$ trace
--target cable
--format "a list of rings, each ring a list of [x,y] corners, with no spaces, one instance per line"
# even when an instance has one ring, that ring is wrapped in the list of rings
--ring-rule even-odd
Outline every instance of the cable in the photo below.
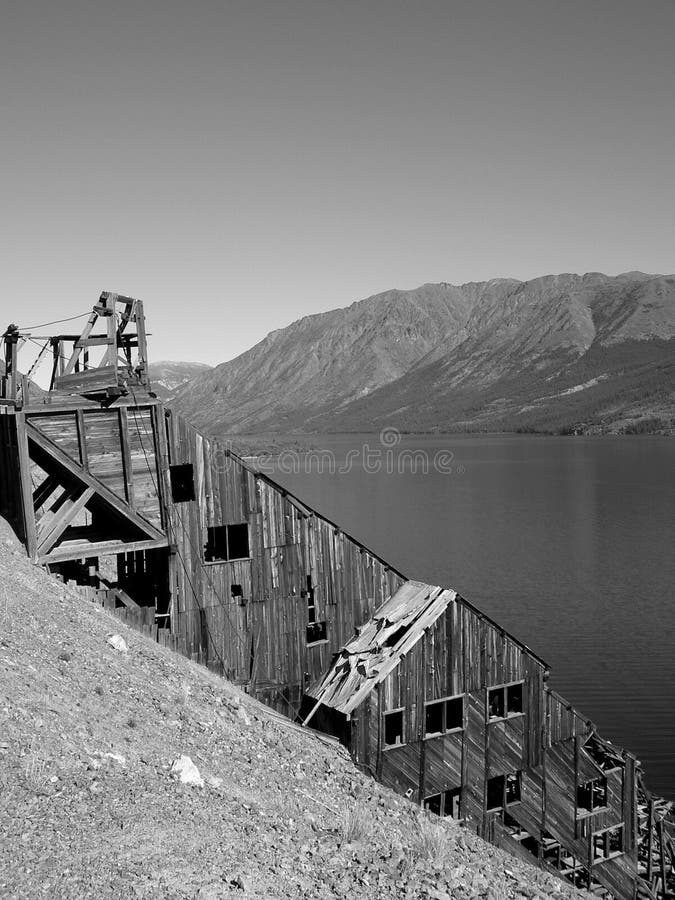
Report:
[[[36,328],[48,327],[48,326],[72,321],[91,315],[89,311],[75,316],[49,322],[37,324],[29,326],[23,326],[19,328],[19,331],[27,331]]]

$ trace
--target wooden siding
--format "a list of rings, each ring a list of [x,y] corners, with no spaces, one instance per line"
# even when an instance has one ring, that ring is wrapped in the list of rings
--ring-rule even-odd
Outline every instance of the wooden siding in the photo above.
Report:
[[[594,727],[559,696],[546,688],[547,668],[542,661],[458,596],[425,632],[389,675],[369,694],[354,714],[354,757],[386,785],[418,802],[443,791],[461,787],[461,815],[487,839],[495,841],[523,858],[533,858],[510,834],[501,812],[486,810],[487,779],[520,772],[520,801],[508,805],[506,813],[539,843],[544,833],[561,844],[561,857],[576,857],[578,865],[622,900],[632,900],[636,875],[634,759],[627,755],[626,764],[605,772],[583,746]],[[463,695],[464,719],[462,730],[425,738],[425,702]],[[488,719],[488,689],[523,681],[523,712],[498,719]],[[607,808],[582,817],[576,814],[577,786],[595,777],[607,778]],[[592,833],[623,824],[625,853],[601,862],[592,860]],[[384,718],[387,712],[403,710],[403,745],[384,747]]]
[[[0,406],[0,515],[7,520],[21,540],[25,540],[21,490],[21,477],[15,415],[5,415],[5,407]]]
[[[176,551],[173,627],[187,645],[219,662],[225,675],[288,715],[297,712],[304,689],[328,667],[334,653],[353,635],[355,629],[403,583],[404,578],[326,519],[308,509],[271,480],[202,435],[181,418],[167,413],[166,436],[170,465],[192,464],[196,501],[172,503],[168,484],[166,490],[170,540]],[[248,560],[205,562],[204,547],[209,526],[247,524],[250,556]],[[308,590],[312,591],[316,621],[326,623],[326,641],[307,644]],[[242,598],[232,596],[232,585],[242,586]]]

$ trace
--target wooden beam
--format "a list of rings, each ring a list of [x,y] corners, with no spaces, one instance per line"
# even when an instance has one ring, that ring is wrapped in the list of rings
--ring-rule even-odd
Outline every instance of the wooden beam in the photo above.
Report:
[[[38,546],[38,556],[44,556],[49,552],[94,494],[94,488],[88,486],[77,498],[69,497],[63,505],[56,516],[52,519],[48,525],[46,534],[42,536]]]
[[[164,538],[160,540],[137,541],[133,542],[113,541],[91,542],[84,541],[71,544],[60,545],[44,556],[38,558],[37,563],[46,564],[114,554],[168,547],[168,540]]]
[[[108,505],[146,534],[150,540],[161,540],[166,541],[166,536],[142,516],[131,508],[124,500],[109,489],[101,482],[68,456],[55,444],[34,426],[30,422],[26,422],[25,426],[27,437],[45,453],[54,462],[68,473],[88,487],[93,487],[97,495]]]
[[[83,468],[88,470],[88,455],[86,443],[86,435],[83,410],[81,408],[76,410],[76,421],[78,444],[80,456],[80,462]]]
[[[98,318],[98,313],[93,310],[80,336],[79,341],[86,340],[89,336]],[[82,346],[78,347],[76,346],[72,355],[65,368],[61,374],[66,376],[71,374],[74,370],[75,364],[79,358],[82,350]]]
[[[134,490],[131,458],[128,426],[127,409],[121,406],[118,410],[119,427],[121,442],[121,448],[125,486],[125,490],[127,501],[132,508],[135,506]],[[161,507],[161,498],[159,498]]]
[[[30,473],[30,458],[28,442],[28,430],[32,427],[27,423],[24,412],[15,414],[18,453],[19,459],[19,468],[21,501],[23,516],[23,522],[27,553],[33,560],[37,554],[37,543],[35,514],[33,504],[33,494]]]
[[[32,496],[33,506],[36,512],[59,486],[62,486],[59,478],[55,474],[51,474],[35,489]]]

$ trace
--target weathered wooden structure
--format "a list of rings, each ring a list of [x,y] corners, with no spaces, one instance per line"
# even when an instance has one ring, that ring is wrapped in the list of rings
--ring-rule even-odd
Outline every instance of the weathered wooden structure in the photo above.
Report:
[[[654,812],[640,786],[639,764],[631,753],[615,748],[599,737],[593,724],[547,687],[548,667],[539,657],[453,591],[411,581],[403,585],[340,651],[328,672],[307,691],[301,718],[344,740],[356,760],[386,785],[439,814],[470,821],[485,838],[529,860],[532,856],[581,886],[626,899],[657,888],[661,862],[671,869],[671,845],[653,825]]]
[[[148,378],[145,326],[141,301],[105,293],[92,311],[82,334],[28,335],[11,326],[4,334],[4,368],[0,380],[0,512],[19,534],[32,558],[65,579],[90,586],[106,604],[123,607],[166,643],[217,670],[278,710],[335,734],[348,745],[356,761],[383,782],[440,815],[459,816],[487,838],[556,871],[577,883],[619,898],[666,897],[673,886],[669,807],[645,794],[635,757],[602,741],[594,727],[547,687],[547,664],[455,592],[413,582],[226,447],[204,437],[155,398]],[[19,372],[18,349],[29,338],[53,355],[49,391],[41,391]]]
[[[63,577],[114,592],[119,604],[153,609],[157,625],[170,629],[180,648],[285,713],[295,715],[305,688],[328,667],[333,654],[405,579],[399,572],[232,452],[205,437],[170,411],[153,395],[147,374],[145,328],[141,301],[103,293],[82,334],[41,337],[54,360],[49,392],[36,390],[27,377],[18,375],[18,348],[25,337],[12,327],[4,334],[5,373],[0,380],[0,510],[24,541],[30,556]],[[103,354],[96,365],[92,359],[96,350]]]

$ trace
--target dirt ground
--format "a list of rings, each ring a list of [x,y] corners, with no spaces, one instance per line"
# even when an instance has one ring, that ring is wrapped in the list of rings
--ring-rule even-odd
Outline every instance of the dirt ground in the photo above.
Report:
[[[294,725],[251,699],[227,682],[136,633],[29,562],[7,525],[0,519],[0,898],[291,898],[458,898],[568,898],[580,894],[554,877],[509,857],[452,821],[438,819],[383,788],[357,770],[342,747]],[[188,755],[199,770],[204,785],[182,784],[170,771],[179,756]],[[107,639],[120,634],[128,650],[116,650]]]

